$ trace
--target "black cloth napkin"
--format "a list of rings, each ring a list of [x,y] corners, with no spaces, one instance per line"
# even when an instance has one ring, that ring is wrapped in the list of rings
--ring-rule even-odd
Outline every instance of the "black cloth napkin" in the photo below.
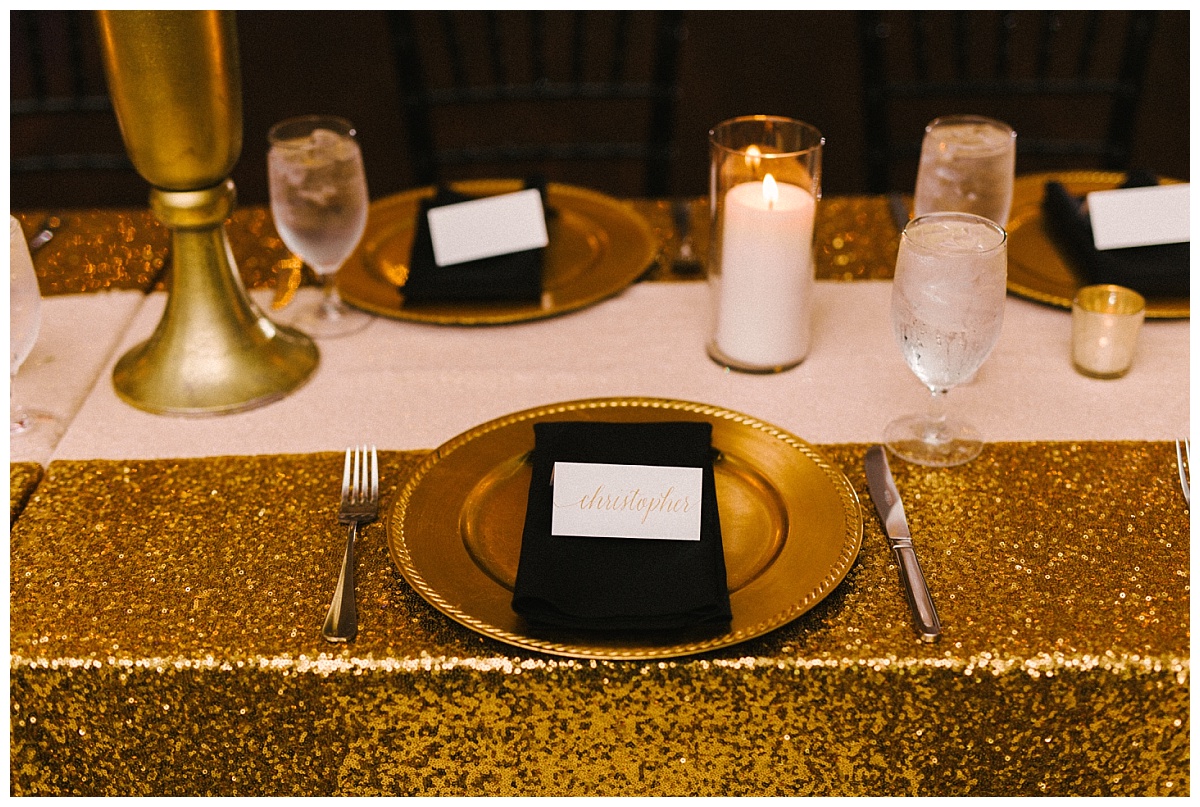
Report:
[[[535,424],[535,448],[532,455],[533,471],[512,608],[532,624],[586,630],[635,631],[667,631],[725,625],[731,618],[712,461],[711,424],[702,422],[626,423],[564,421]],[[697,541],[659,540],[551,535],[552,501],[551,473],[556,461],[702,467],[701,539]]]
[[[402,290],[406,301],[413,303],[462,301],[541,302],[544,249],[528,250],[441,267],[435,261],[427,213],[432,208],[467,201],[475,198],[441,186],[434,197],[422,201],[418,213],[417,227],[409,265],[409,273]],[[537,188],[541,191],[544,210],[549,211],[546,201],[545,184],[541,179],[528,181],[525,188]]]
[[[1046,183],[1043,201],[1043,210],[1048,229],[1088,284],[1116,284],[1130,288],[1146,296],[1188,296],[1190,288],[1189,242],[1105,250],[1097,250],[1094,245],[1090,217],[1084,207],[1085,198],[1070,195],[1061,183],[1052,181]],[[1151,186],[1159,183],[1153,175],[1143,171],[1128,173],[1122,188]]]

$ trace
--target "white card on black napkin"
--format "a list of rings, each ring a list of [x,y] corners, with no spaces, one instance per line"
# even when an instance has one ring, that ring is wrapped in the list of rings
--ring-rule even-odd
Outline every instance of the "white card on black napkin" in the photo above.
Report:
[[[1104,250],[1185,242],[1190,241],[1190,196],[1188,183],[1139,187],[1133,187],[1091,192],[1087,195],[1088,209],[1095,249]]]
[[[546,247],[549,241],[540,191],[532,188],[516,192],[434,207],[427,212],[435,263],[441,267],[487,258]]]
[[[554,464],[552,482],[554,489],[551,534],[555,536],[578,536],[696,541],[701,540],[701,506],[703,471],[698,467],[662,466],[567,462],[559,461]]]

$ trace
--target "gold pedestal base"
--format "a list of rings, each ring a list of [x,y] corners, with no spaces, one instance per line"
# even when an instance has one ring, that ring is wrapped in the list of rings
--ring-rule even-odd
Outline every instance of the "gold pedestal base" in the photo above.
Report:
[[[235,193],[232,181],[228,180],[216,187],[195,191],[152,191],[150,202],[155,215],[172,231],[172,265],[167,309],[150,339],[127,352],[114,367],[113,381],[117,394],[130,405],[157,414],[200,416],[222,414],[257,407],[281,398],[304,383],[318,364],[318,348],[306,335],[268,320],[248,297],[238,275],[222,224],[232,210]]]

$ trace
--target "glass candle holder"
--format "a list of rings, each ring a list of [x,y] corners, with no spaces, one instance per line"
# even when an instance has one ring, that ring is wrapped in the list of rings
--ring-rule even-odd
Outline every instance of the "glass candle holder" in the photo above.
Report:
[[[727,120],[710,130],[710,207],[712,239],[707,268],[712,300],[712,328],[707,350],[713,360],[729,369],[762,373],[778,372],[798,365],[808,354],[811,339],[814,275],[812,243],[816,204],[820,197],[821,156],[824,140],[819,131],[807,123],[784,117],[752,116]]]
[[[1118,285],[1107,284],[1082,287],[1077,293],[1072,304],[1072,355],[1075,368],[1084,375],[1104,379],[1118,378],[1126,374],[1131,367],[1138,336],[1145,314],[1145,301],[1142,295],[1130,289]]]

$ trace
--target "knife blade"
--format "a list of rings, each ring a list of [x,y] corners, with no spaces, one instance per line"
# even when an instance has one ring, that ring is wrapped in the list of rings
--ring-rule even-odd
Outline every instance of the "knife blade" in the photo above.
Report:
[[[891,473],[884,446],[876,445],[868,449],[864,463],[870,495],[885,529],[890,546],[899,568],[899,574],[917,631],[924,642],[936,642],[941,635],[941,625],[913,546],[902,502]]]

